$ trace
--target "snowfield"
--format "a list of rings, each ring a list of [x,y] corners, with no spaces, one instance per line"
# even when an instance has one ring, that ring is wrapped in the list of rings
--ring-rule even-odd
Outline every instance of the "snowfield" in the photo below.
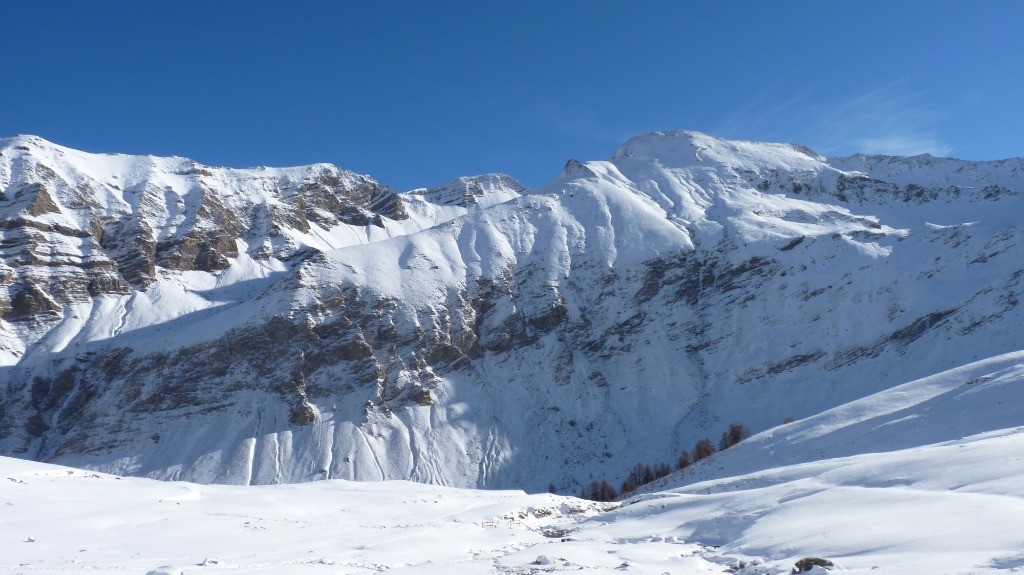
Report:
[[[112,476],[2,457],[0,475],[6,478],[0,490],[0,534],[0,573],[145,573],[155,571],[194,573],[415,573],[420,574],[521,573],[533,570],[614,573],[624,563],[637,564],[659,573],[682,566],[694,572],[716,571],[715,566],[699,557],[699,546],[671,540],[634,545],[619,540],[600,540],[574,532],[604,505],[554,495],[527,495],[521,492],[460,490],[399,481],[358,483],[339,480],[293,485],[243,487],[203,485]]]
[[[1024,483],[1021,478],[1024,443],[1024,413],[1019,408],[1024,390],[1024,351],[1000,356],[918,380],[765,432],[652,485],[617,506],[546,494],[455,489],[398,481],[361,483],[333,480],[293,485],[239,487],[126,478],[0,457],[0,573],[433,573],[720,573],[726,570],[743,575],[786,574],[803,557],[821,557],[834,563],[826,572],[885,575],[1009,573],[1024,571]]]

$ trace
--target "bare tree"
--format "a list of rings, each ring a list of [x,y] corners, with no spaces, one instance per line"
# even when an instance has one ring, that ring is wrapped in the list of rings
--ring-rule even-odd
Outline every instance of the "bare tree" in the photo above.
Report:
[[[693,461],[696,462],[711,456],[715,453],[715,448],[710,439],[706,438],[698,441],[695,445],[693,451]]]

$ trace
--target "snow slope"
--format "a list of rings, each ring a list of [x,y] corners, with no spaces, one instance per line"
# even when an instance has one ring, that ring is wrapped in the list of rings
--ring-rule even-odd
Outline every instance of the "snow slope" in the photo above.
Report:
[[[693,466],[645,487],[649,494],[635,497],[622,513],[650,529],[668,524],[674,535],[717,547],[717,551],[738,561],[768,565],[805,553],[829,558],[853,572],[932,573],[974,573],[1016,571],[1024,567],[1024,535],[1016,528],[1024,511],[1024,414],[1018,409],[1024,396],[1024,351],[999,356],[918,380],[762,433]],[[747,572],[761,573],[752,566]]]
[[[908,383],[793,423],[771,429],[661,481],[618,507],[552,495],[463,490],[403,482],[357,483],[336,480],[294,485],[241,487],[202,485],[117,477],[0,457],[0,562],[0,573],[144,573],[162,566],[170,573],[564,573],[735,573],[753,575],[788,573],[799,559],[818,556],[834,563],[828,572],[883,575],[994,574],[1024,570],[1024,536],[1017,527],[1024,512],[1024,485],[1020,480],[1024,443],[1024,417],[1017,408],[1024,393],[1024,351],[1000,356]]]

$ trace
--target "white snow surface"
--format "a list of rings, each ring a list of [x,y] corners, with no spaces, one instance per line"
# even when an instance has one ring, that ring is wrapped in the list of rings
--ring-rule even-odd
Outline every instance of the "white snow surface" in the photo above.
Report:
[[[645,494],[633,497],[621,514],[647,526],[670,525],[674,535],[716,547],[716,551],[741,561],[775,560],[805,553],[828,558],[852,573],[985,573],[1016,572],[1024,569],[1024,532],[1017,528],[1024,513],[1024,413],[1019,409],[1024,396],[1024,352],[1015,352],[980,361],[887,390],[805,419],[767,430],[725,451],[645,487]]]
[[[1024,482],[1019,481],[1024,451],[1024,417],[1018,408],[1024,393],[1024,352],[1007,354],[918,380],[762,433],[651,486],[617,506],[552,495],[527,495],[521,492],[464,490],[404,482],[355,483],[339,480],[276,486],[218,486],[122,477],[0,457],[0,573],[361,573],[651,573],[738,573],[742,575],[782,575],[805,556],[828,559],[834,566],[811,573],[906,575],[1009,573],[1024,570],[1024,534],[1017,528],[1024,513]]]
[[[363,483],[334,480],[296,485],[247,487],[204,485],[120,477],[0,457],[0,574],[58,573],[137,574],[156,572],[179,573],[344,574],[402,573],[413,574],[566,572],[617,573],[623,564],[637,565],[644,572],[660,573],[682,567],[693,573],[713,572],[717,566],[699,556],[700,547],[670,538],[631,544],[601,534],[599,540],[577,532],[587,519],[612,506],[551,495],[527,495],[523,492],[462,490],[398,481]]]

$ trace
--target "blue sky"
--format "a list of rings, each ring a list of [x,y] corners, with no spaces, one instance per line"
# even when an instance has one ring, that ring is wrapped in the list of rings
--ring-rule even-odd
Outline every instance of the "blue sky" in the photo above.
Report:
[[[601,159],[628,137],[650,130],[691,129],[725,137],[802,143],[825,153],[929,153],[975,159],[1024,156],[1024,1],[641,2],[604,1],[432,2],[62,2],[0,0],[0,136],[28,133],[83,150],[187,156],[207,164],[240,167],[328,162],[372,176],[401,190],[437,184],[456,176],[501,171],[535,186],[556,175],[567,158]]]

